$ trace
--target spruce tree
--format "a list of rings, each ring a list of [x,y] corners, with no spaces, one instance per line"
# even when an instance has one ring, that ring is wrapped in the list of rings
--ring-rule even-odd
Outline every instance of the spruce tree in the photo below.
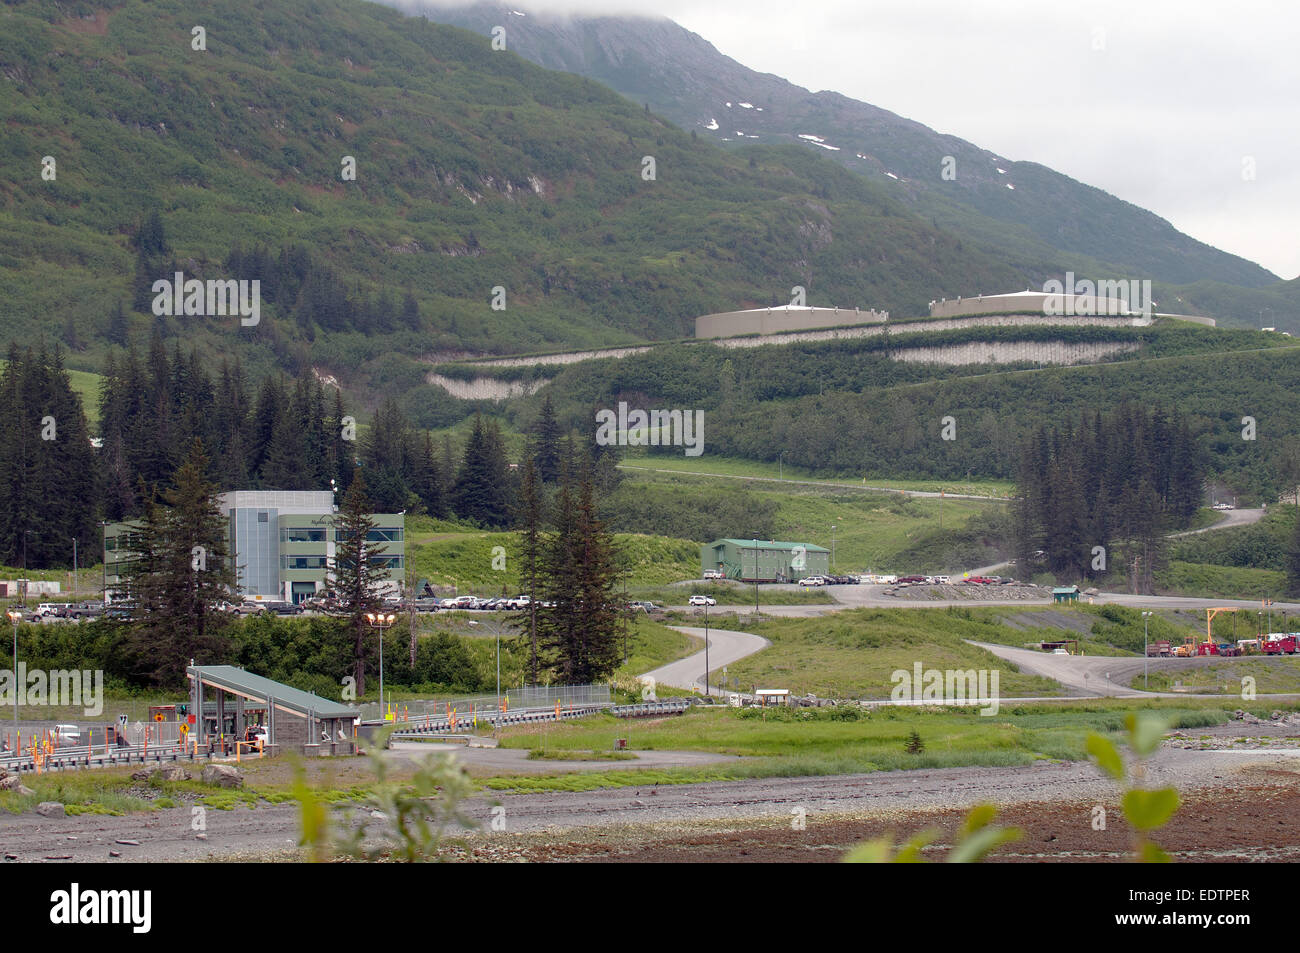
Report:
[[[231,598],[237,584],[227,544],[228,523],[219,506],[218,489],[208,480],[208,459],[200,440],[193,441],[160,505],[147,493],[145,513],[132,550],[135,558],[127,575],[129,596],[137,601],[137,621],[133,624],[130,641],[139,674],[158,687],[180,688],[190,658],[201,664],[223,662],[229,657],[228,617],[217,609],[220,603]]]
[[[582,472],[576,475],[571,453],[562,467],[557,507],[555,532],[545,538],[542,576],[546,597],[554,606],[540,611],[537,619],[539,652],[560,681],[569,684],[589,683],[609,676],[619,665],[620,608],[615,589],[620,575],[613,539],[597,515],[596,495],[589,460],[582,463]]]
[[[559,479],[560,463],[560,427],[555,416],[550,395],[544,397],[538,417],[532,428],[535,439],[535,458],[538,478],[544,483],[554,483]]]
[[[476,415],[473,430],[465,451],[453,498],[455,512],[460,519],[470,520],[487,527],[506,526],[509,520],[508,491],[508,479],[504,445],[496,423],[486,424],[480,415]]]
[[[353,642],[354,674],[358,695],[365,693],[365,661],[368,653],[367,644],[370,628],[366,615],[378,611],[381,604],[378,589],[383,572],[377,567],[375,559],[387,549],[384,545],[369,541],[368,536],[377,525],[371,516],[373,510],[363,473],[359,468],[353,476],[334,524],[336,540],[335,555],[327,572],[328,583],[337,596]]]

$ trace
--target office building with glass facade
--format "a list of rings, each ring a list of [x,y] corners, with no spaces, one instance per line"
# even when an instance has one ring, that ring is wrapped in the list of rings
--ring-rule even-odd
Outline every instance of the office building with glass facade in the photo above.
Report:
[[[327,571],[334,558],[336,542],[334,524],[337,514],[332,491],[233,491],[220,496],[220,507],[229,520],[229,545],[242,597],[300,602],[327,588]],[[376,561],[386,575],[385,591],[399,591],[405,570],[404,514],[372,514],[375,525],[368,539],[385,547]],[[121,595],[123,564],[131,559],[131,536],[137,524],[119,523],[105,526],[105,593],[110,602]]]

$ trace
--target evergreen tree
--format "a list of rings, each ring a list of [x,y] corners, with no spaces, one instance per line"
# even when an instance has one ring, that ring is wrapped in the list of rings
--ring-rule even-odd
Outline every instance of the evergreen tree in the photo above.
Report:
[[[474,426],[464,456],[454,493],[454,510],[459,517],[489,527],[506,526],[509,520],[507,467],[503,441],[495,421],[485,425],[481,415],[476,415]]]
[[[105,337],[111,343],[124,347],[129,344],[129,323],[121,302],[117,300],[109,316]]]
[[[412,487],[412,491],[418,496],[425,511],[430,517],[439,518],[446,516],[446,504],[443,492],[443,481],[430,432],[426,430],[417,459]]]
[[[409,425],[396,400],[390,397],[385,400],[373,419],[362,449],[362,456],[367,472],[367,482],[372,500],[380,512],[396,512],[406,508],[409,492],[406,474],[414,469],[409,460]]]
[[[377,525],[371,516],[373,510],[363,473],[359,468],[351,480],[343,503],[335,520],[336,554],[327,572],[328,584],[338,597],[353,643],[354,674],[358,695],[365,693],[365,661],[368,654],[367,639],[370,629],[366,614],[378,612],[381,602],[377,589],[384,572],[376,566],[376,558],[387,549],[382,544],[369,541],[368,536]]]
[[[620,608],[614,589],[620,576],[613,539],[598,516],[589,460],[584,462],[576,483],[572,464],[562,467],[555,532],[546,539],[543,572],[547,599],[555,605],[538,613],[539,654],[547,654],[550,668],[563,684],[589,683],[609,676],[619,665]]]
[[[559,479],[560,463],[560,427],[554,413],[550,395],[548,393],[544,398],[538,417],[532,428],[535,439],[535,456],[538,479],[545,483],[554,483]]]
[[[138,621],[133,623],[130,640],[139,673],[157,687],[180,688],[190,658],[201,664],[219,662],[229,657],[228,618],[216,608],[236,589],[236,577],[227,546],[228,521],[219,509],[218,490],[208,479],[208,461],[201,442],[195,439],[172,479],[173,487],[164,494],[164,506],[148,500],[137,543],[133,547],[136,559],[127,575],[129,595],[136,600]]]

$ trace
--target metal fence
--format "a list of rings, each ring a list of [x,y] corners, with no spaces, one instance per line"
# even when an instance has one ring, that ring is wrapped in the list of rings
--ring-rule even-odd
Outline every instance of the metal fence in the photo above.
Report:
[[[508,710],[530,708],[552,708],[558,703],[562,708],[609,704],[613,701],[609,684],[589,684],[561,686],[532,686],[503,688],[500,697]],[[386,706],[394,721],[425,719],[434,716],[445,716],[450,710],[462,715],[496,710],[499,697],[495,693],[449,699],[422,699],[387,702]],[[384,716],[378,702],[361,704],[361,718],[366,721],[380,721]]]

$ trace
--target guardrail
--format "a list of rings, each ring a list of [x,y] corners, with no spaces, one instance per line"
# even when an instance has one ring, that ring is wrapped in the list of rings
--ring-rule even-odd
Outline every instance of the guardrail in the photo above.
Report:
[[[149,763],[193,762],[214,757],[216,753],[200,750],[197,755],[192,750],[193,746],[176,743],[110,747],[106,752],[103,747],[71,746],[57,748],[40,755],[40,772]],[[8,754],[0,756],[0,768],[17,774],[37,772],[37,758],[30,753],[20,755]]]

